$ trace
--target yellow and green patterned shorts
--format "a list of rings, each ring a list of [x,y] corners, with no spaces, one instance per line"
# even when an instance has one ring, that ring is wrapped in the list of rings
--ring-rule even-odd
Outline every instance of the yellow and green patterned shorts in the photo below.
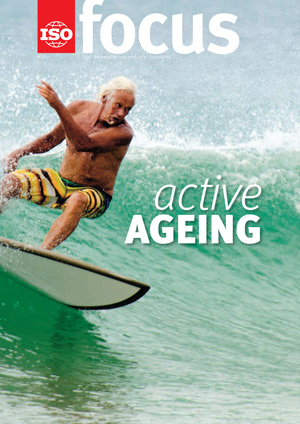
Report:
[[[99,188],[89,187],[85,187],[62,178],[55,170],[48,168],[43,169],[25,169],[13,171],[12,174],[16,176],[21,182],[21,193],[20,198],[25,199],[39,205],[52,208],[56,208],[64,210],[66,206],[66,202],[72,194],[79,191],[85,194],[88,198],[88,204],[83,213],[83,217],[88,218],[96,218],[102,215],[108,207],[112,197]]]

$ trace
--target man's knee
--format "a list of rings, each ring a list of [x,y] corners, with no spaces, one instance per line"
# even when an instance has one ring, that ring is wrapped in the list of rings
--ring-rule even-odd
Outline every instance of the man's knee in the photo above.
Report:
[[[13,174],[11,173],[7,173],[2,179],[0,183],[0,193],[2,197],[9,199],[13,198],[17,198],[20,196],[21,190],[21,183],[19,179]]]
[[[88,198],[84,193],[80,192],[76,192],[71,195],[66,204],[68,209],[74,209],[79,210],[83,212],[87,206],[88,204]]]

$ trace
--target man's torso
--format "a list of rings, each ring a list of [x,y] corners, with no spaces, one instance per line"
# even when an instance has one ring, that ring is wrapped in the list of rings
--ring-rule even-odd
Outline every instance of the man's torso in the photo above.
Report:
[[[99,187],[112,196],[116,177],[122,160],[128,150],[129,144],[124,146],[120,146],[111,151],[98,153],[94,152],[84,152],[76,150],[66,137],[67,145],[65,155],[62,162],[60,173],[63,177],[69,180],[85,186]],[[101,105],[95,102],[87,101],[81,101],[78,112],[72,113],[74,119],[83,131],[88,135],[98,132],[104,131],[108,128],[97,122],[99,116]],[[130,125],[125,121],[124,125]]]

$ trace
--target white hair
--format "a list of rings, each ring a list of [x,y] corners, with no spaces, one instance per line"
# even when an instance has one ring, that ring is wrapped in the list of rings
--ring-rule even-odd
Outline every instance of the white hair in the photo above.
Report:
[[[97,97],[100,99],[104,96],[110,96],[111,93],[115,90],[123,90],[130,93],[136,98],[137,88],[135,84],[132,81],[125,77],[121,76],[120,76],[110,80],[107,84],[101,86]]]

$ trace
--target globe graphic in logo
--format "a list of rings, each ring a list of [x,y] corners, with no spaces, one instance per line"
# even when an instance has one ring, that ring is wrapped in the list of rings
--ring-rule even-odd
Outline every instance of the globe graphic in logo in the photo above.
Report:
[[[60,31],[64,28],[69,28],[63,22],[59,21],[53,21],[46,25],[46,28],[52,28],[59,29]],[[60,40],[50,41],[46,41],[47,44],[51,47],[56,48],[60,48],[64,46],[67,42],[69,40],[64,40],[58,39]]]

